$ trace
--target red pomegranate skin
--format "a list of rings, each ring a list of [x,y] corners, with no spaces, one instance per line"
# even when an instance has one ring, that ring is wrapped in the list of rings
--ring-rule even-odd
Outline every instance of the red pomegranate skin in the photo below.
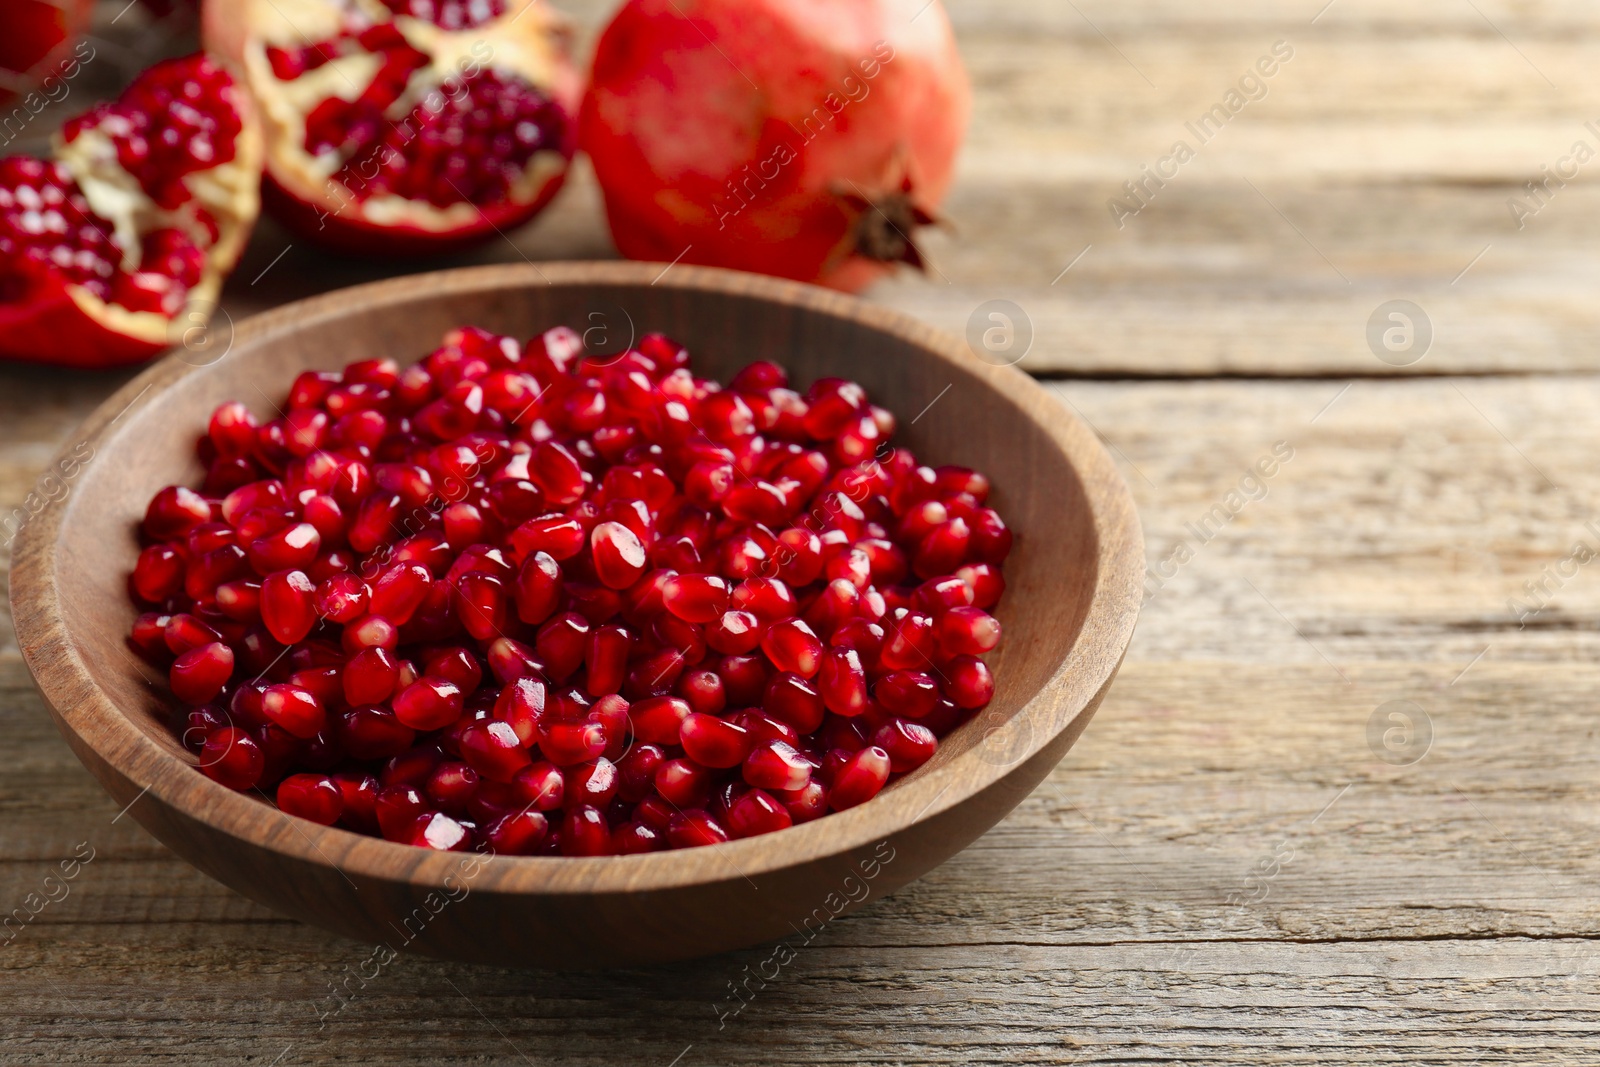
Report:
[[[629,0],[599,41],[580,121],[580,142],[596,168],[616,246],[627,258],[726,266],[857,291],[892,270],[892,260],[915,258],[859,239],[863,225],[882,234],[891,218],[903,234],[913,226],[911,206],[930,216],[947,191],[970,112],[970,88],[942,5],[917,0]]]

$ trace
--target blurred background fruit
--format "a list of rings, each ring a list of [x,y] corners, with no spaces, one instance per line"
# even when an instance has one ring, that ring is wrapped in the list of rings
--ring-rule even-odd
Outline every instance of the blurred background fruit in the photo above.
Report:
[[[483,242],[527,221],[555,195],[565,177],[575,144],[574,117],[581,90],[578,73],[570,61],[568,24],[551,7],[535,0],[382,0],[357,4],[307,0],[294,4],[292,17],[274,0],[210,0],[203,9],[203,38],[208,48],[238,64],[262,110],[267,142],[266,202],[272,215],[309,240],[346,252],[389,255],[449,252]]]
[[[0,0],[0,103],[12,101],[40,85],[70,53],[74,40],[87,30],[93,5],[92,0]]]
[[[140,75],[121,97],[68,120],[57,135],[52,160],[13,156],[0,160],[0,357],[77,366],[109,366],[148,359],[177,341],[188,326],[202,325],[215,307],[223,279],[238,260],[258,213],[261,160],[260,136],[249,99],[223,66],[202,55],[161,62]]]
[[[725,266],[858,290],[900,263],[922,267],[914,230],[930,222],[946,191],[970,112],[970,89],[943,6],[923,0],[629,0],[600,38],[582,116],[582,146],[592,159],[616,246],[626,257]]]

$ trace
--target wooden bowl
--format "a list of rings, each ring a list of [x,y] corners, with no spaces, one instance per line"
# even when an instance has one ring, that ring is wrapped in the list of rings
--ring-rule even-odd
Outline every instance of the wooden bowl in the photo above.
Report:
[[[238,326],[227,354],[202,367],[193,353],[178,352],[133,379],[94,414],[53,465],[71,487],[29,522],[17,542],[11,581],[12,606],[23,655],[70,746],[121,806],[178,855],[227,885],[281,913],[390,949],[506,965],[604,966],[684,959],[776,939],[808,941],[823,923],[930,870],[986,831],[1034,788],[1078,737],[1111,683],[1134,629],[1143,567],[1141,531],[1128,490],[1094,435],[1020,371],[987,365],[957,340],[898,313],[819,289],[726,271],[628,263],[490,266],[399,278],[330,294],[265,313]],[[168,728],[170,700],[161,681],[124,643],[135,615],[125,584],[137,551],[135,527],[151,494],[168,483],[199,484],[193,445],[216,404],[238,398],[267,416],[296,373],[372,356],[420,359],[453,326],[470,323],[522,338],[559,324],[665,332],[689,345],[698,372],[723,379],[755,357],[783,362],[803,386],[819,376],[850,376],[901,417],[898,440],[928,462],[970,465],[992,476],[995,503],[1018,534],[1000,612],[1006,639],[991,659],[999,684],[992,706],[944,740],[934,759],[866,804],[783,832],[714,847],[610,858],[494,857],[431,852],[287,817],[258,796],[236,793],[205,778]]]

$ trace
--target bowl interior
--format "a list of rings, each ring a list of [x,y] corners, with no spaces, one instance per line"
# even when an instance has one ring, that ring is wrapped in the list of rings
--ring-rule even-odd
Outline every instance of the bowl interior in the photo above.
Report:
[[[999,611],[1006,638],[990,660],[999,683],[992,707],[941,744],[937,757],[912,777],[925,777],[969,754],[1046,686],[1070,654],[1096,593],[1100,544],[1085,486],[1049,420],[1051,408],[1062,425],[1071,417],[1036,390],[998,388],[996,382],[1018,372],[988,367],[938,333],[891,313],[799,287],[782,287],[793,299],[772,299],[773,285],[729,283],[741,276],[681,268],[657,286],[643,270],[619,282],[613,269],[592,277],[581,269],[461,271],[406,280],[411,284],[338,293],[252,321],[238,330],[227,353],[206,366],[188,366],[176,356],[128,387],[133,405],[89,440],[94,452],[66,500],[53,577],[70,642],[96,685],[145,735],[177,759],[193,762],[171,734],[164,680],[128,650],[124,641],[136,613],[125,587],[138,547],[134,532],[148,498],[165,484],[199,484],[194,444],[213,408],[237,398],[268,419],[294,376],[304,369],[336,369],[357,358],[387,356],[409,363],[427,354],[448,329],[468,323],[523,339],[558,323],[589,331],[592,343],[609,351],[642,332],[661,331],[689,346],[695,373],[723,380],[752,359],[770,359],[785,365],[799,388],[824,375],[853,378],[899,418],[896,442],[928,464],[962,464],[988,473],[994,484],[992,501],[1018,534],[1005,570],[1008,589]],[[1036,724],[1035,729],[1059,730],[1077,709],[1063,709],[1064,719]]]

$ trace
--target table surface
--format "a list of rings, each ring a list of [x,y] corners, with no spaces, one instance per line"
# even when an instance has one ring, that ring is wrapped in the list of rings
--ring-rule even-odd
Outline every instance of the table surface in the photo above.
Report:
[[[486,969],[402,956],[323,1025],[318,1013],[370,950],[274,915],[182,864],[113,806],[55,733],[22,665],[8,622],[0,623],[0,906],[18,907],[62,858],[94,853],[77,878],[0,952],[0,1063],[542,1062],[656,1065],[814,1063],[1525,1063],[1600,1059],[1600,860],[1587,836],[1600,824],[1593,688],[1600,679],[1600,586],[1584,564],[1600,553],[1596,419],[1600,194],[1586,172],[1535,200],[1524,185],[1600,138],[1593,66],[1600,16],[1581,0],[1322,0],[1196,4],[1189,0],[953,0],[950,6],[977,92],[975,119],[930,279],[898,278],[870,295],[958,331],[982,299],[1014,300],[1036,330],[1026,366],[1106,440],[1138,501],[1155,575],[1127,665],[1087,734],[1039,790],[975,845],[914,884],[834,924],[734,1018],[718,1019],[760,949],[671,967],[568,975]],[[0,375],[0,505],[18,507],[53,452],[121,378],[7,368]],[[375,268],[324,259],[265,225],[228,294],[233,315],[374,275]],[[1106,204],[1159,158],[1279,40],[1293,58],[1120,229]],[[613,257],[583,168],[544,218],[471,261]],[[1401,369],[1375,358],[1367,318],[1389,299],[1414,300],[1433,326],[1427,356]],[[1246,482],[1249,467],[1276,449],[1293,453],[1270,480]],[[610,4],[578,5],[587,40]]]

